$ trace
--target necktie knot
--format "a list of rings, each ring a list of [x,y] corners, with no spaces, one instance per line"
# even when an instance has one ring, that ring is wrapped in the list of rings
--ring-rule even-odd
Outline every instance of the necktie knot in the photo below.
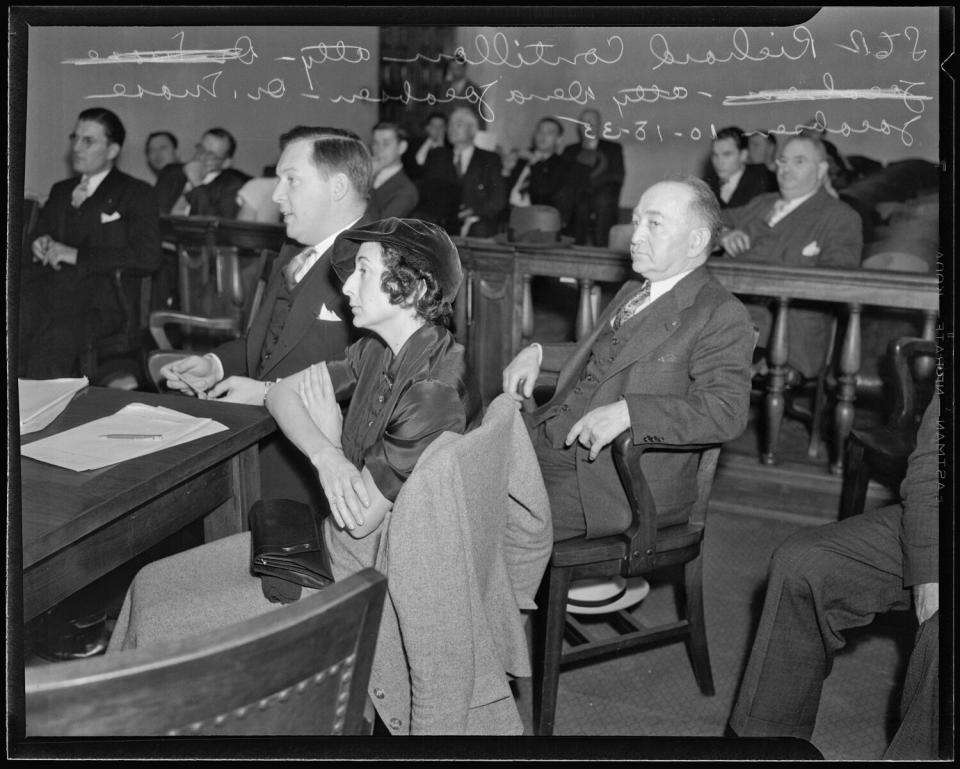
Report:
[[[89,188],[89,175],[83,175],[79,184],[75,188],[72,193],[72,206],[76,208],[82,205],[83,202],[88,198],[90,193]]]
[[[315,248],[310,247],[295,255],[283,270],[284,277],[288,290],[292,291],[297,284],[297,275],[303,266],[310,257],[315,252]]]
[[[651,290],[651,284],[649,280],[646,280],[639,290],[624,304],[611,320],[611,328],[616,331],[628,320],[638,313],[645,305],[650,296]]]

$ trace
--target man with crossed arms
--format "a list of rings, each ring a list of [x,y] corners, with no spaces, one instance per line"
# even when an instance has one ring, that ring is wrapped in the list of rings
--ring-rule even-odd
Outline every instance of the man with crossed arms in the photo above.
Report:
[[[594,330],[570,355],[570,345],[532,345],[522,350],[503,371],[503,390],[517,398],[530,397],[541,368],[560,371],[555,396],[526,419],[551,503],[555,541],[581,536],[597,538],[625,531],[631,520],[629,504],[607,445],[628,428],[636,444],[726,442],[738,436],[747,424],[750,389],[750,364],[755,335],[746,308],[711,276],[705,265],[721,223],[717,200],[704,181],[692,178],[655,184],[644,193],[633,212],[632,267],[644,280],[628,280],[600,317]],[[696,493],[696,457],[690,453],[648,452],[640,460],[656,505],[660,526],[684,520]]]
[[[353,132],[328,127],[298,127],[281,137],[281,156],[277,165],[278,180],[272,199],[279,204],[288,237],[298,242],[285,244],[275,263],[261,305],[247,333],[203,356],[192,355],[162,367],[161,372],[170,388],[190,394],[231,402],[261,405],[271,384],[320,360],[340,360],[354,335],[349,308],[331,274],[331,265],[342,260],[353,264],[357,245],[348,241],[334,243],[339,233],[350,227],[368,222],[365,212],[371,177],[371,160],[368,148]],[[261,444],[261,484],[264,498],[281,497],[318,505],[322,493],[311,465],[287,439],[278,433]]]

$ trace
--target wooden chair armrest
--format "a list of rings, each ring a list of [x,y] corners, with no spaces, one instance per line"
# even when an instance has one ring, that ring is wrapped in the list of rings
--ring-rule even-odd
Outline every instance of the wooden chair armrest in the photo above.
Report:
[[[164,327],[169,324],[178,324],[194,328],[210,330],[231,332],[238,335],[237,322],[231,318],[210,318],[173,311],[155,311],[150,314],[149,329],[154,340],[160,350],[169,350],[173,348],[166,334]]]
[[[632,431],[628,429],[621,433],[614,441],[611,448],[615,465],[629,502],[633,516],[631,524],[622,536],[629,544],[627,567],[629,573],[634,574],[652,567],[656,556],[656,506],[645,477],[640,466],[640,458],[648,450],[665,451],[696,452],[717,449],[719,454],[720,443],[692,444],[668,444],[664,443],[638,444],[633,443]],[[716,456],[711,460],[716,463]]]

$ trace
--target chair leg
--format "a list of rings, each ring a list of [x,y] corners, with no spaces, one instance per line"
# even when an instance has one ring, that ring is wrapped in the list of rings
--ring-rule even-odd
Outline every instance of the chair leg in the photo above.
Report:
[[[570,570],[548,567],[539,595],[538,628],[534,665],[533,696],[533,716],[535,735],[540,736],[551,736],[553,732],[566,613],[566,602],[570,579]]]
[[[713,696],[715,691],[709,655],[704,616],[702,578],[702,569],[703,557],[702,553],[684,566],[684,574],[686,605],[686,616],[690,629],[690,634],[687,639],[687,647],[695,678],[702,693],[706,696]]]
[[[839,515],[840,520],[863,512],[870,475],[869,468],[864,455],[864,445],[858,440],[852,437],[847,439],[847,453],[844,468]]]

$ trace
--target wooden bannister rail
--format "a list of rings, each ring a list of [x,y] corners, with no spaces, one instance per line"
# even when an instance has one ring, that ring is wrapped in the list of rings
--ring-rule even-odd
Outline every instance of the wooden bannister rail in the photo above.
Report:
[[[835,440],[831,472],[841,472],[844,443],[853,423],[857,378],[861,363],[861,312],[867,306],[913,310],[923,313],[923,338],[934,339],[939,308],[939,283],[936,275],[884,271],[823,268],[802,268],[745,262],[715,257],[707,263],[711,272],[731,293],[773,298],[774,302],[774,323],[768,352],[769,372],[765,402],[766,421],[762,462],[774,464],[784,406],[784,387],[788,346],[786,319],[788,307],[795,300],[816,301],[847,315],[840,348],[838,401],[834,410]],[[500,391],[502,370],[522,346],[536,338],[530,284],[533,276],[575,278],[580,289],[575,332],[579,340],[591,331],[598,315],[598,282],[620,283],[634,275],[628,255],[606,249],[581,247],[528,249],[479,239],[461,238],[456,241],[466,275],[457,304],[458,338],[466,345],[486,402]]]

